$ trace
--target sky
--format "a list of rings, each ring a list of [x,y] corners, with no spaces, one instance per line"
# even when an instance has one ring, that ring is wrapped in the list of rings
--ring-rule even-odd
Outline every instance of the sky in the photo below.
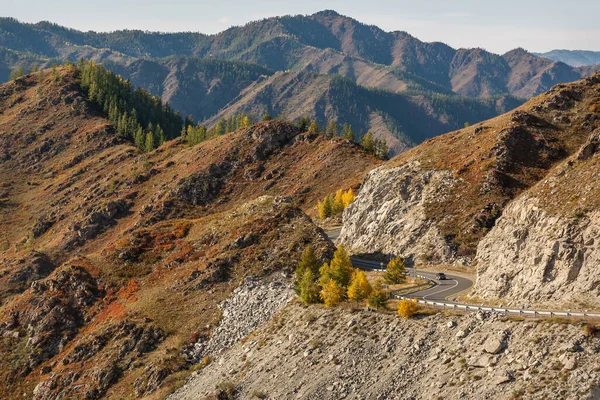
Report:
[[[233,26],[268,17],[291,14],[309,14],[326,9],[331,9],[365,23],[375,25],[387,31],[405,31],[424,41],[440,41],[456,48],[480,47],[496,53],[502,53],[518,47],[537,52],[544,52],[553,49],[576,49],[600,51],[600,24],[597,19],[600,14],[600,0],[519,0],[494,1],[490,0],[343,0],[297,0],[293,1],[275,0],[226,0],[214,1],[192,0],[103,0],[99,1],[73,0],[0,0],[0,16],[13,17],[25,22],[49,21],[80,30],[111,31],[121,29],[136,29],[167,32],[190,31],[213,34]]]

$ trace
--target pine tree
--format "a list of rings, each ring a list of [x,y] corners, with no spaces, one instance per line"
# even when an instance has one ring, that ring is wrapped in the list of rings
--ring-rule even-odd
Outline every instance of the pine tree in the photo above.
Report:
[[[338,132],[338,126],[336,121],[334,120],[329,120],[328,123],[326,131],[326,137],[331,138],[337,136]]]
[[[332,207],[332,215],[335,215],[339,213],[343,212],[344,208],[343,193],[343,189],[338,189],[340,190],[337,190],[335,195]]]
[[[319,127],[316,121],[317,120],[312,120],[308,128],[308,131],[311,133],[319,133]]]
[[[264,115],[263,113],[262,121],[270,121],[272,118],[268,111],[269,110],[265,110]]]
[[[340,303],[343,300],[344,290],[334,279],[330,279],[322,288],[321,293],[321,297],[326,307],[333,307]]]
[[[365,272],[355,269],[352,275],[351,281],[348,290],[348,298],[355,301],[361,301],[369,298],[373,289],[367,279]]]
[[[361,141],[361,146],[369,153],[374,154],[375,152],[375,144],[372,132],[368,131]]]
[[[383,283],[381,279],[378,279],[373,286],[373,289],[369,297],[368,302],[369,306],[376,308],[384,308],[388,302],[387,296],[383,289]]]
[[[311,123],[311,118],[308,116],[304,116],[297,121],[296,125],[301,132],[305,132],[309,130],[308,129]]]
[[[321,299],[318,286],[315,281],[315,275],[310,269],[306,269],[299,283],[299,295],[302,300],[305,304],[311,304],[320,302]]]
[[[311,271],[314,277],[317,277],[319,273],[319,262],[315,256],[313,248],[309,244],[305,249],[302,254],[301,258],[296,268],[296,288],[299,295],[298,288],[300,283],[306,271],[309,270]]]
[[[349,285],[353,270],[353,267],[348,254],[344,246],[340,245],[335,252],[334,256],[329,265],[331,276],[341,287],[345,288]]]
[[[354,139],[354,134],[350,125],[346,123],[343,126],[342,132],[341,134],[341,138],[346,139],[353,141]]]
[[[381,159],[386,159],[387,157],[388,149],[387,142],[383,139],[376,139],[375,142],[375,156]]]
[[[383,275],[385,282],[389,284],[400,284],[406,282],[406,269],[404,260],[400,257],[394,257],[388,264],[385,272]]]
[[[153,133],[152,131],[148,131],[146,134],[144,149],[144,151],[149,152],[153,150],[155,146],[154,147]]]

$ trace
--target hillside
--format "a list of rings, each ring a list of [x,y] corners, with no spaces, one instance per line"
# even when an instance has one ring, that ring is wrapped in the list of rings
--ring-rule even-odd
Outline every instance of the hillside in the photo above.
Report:
[[[475,122],[490,118],[519,104],[517,100],[510,98],[500,98],[483,101],[478,101],[457,96],[425,94],[395,94],[367,89],[339,76],[335,77],[306,72],[278,72],[272,76],[247,88],[235,102],[224,108],[210,120],[209,124],[238,113],[262,115],[267,109],[271,115],[283,115],[292,120],[308,114],[316,119],[324,130],[327,120],[343,121],[352,124],[356,139],[360,139],[360,134],[372,130],[378,137],[385,138],[393,154],[400,152],[425,140],[461,126],[466,122]]]
[[[425,43],[405,32],[387,32],[329,10],[310,15],[273,17],[234,27],[214,35],[195,33],[163,33],[128,30],[106,33],[82,32],[45,22],[26,24],[10,18],[0,18],[0,81],[7,81],[11,70],[21,67],[31,69],[35,65],[46,67],[65,60],[77,61],[81,57],[103,63],[106,67],[168,102],[183,116],[193,115],[196,121],[214,124],[219,118],[232,116],[232,110],[254,110],[258,119],[266,108],[283,111],[287,116],[309,115],[322,125],[334,118],[339,124],[352,123],[355,133],[371,129],[377,137],[387,139],[393,155],[430,137],[493,117],[519,105],[525,100],[544,92],[557,83],[573,81],[596,72],[598,67],[576,68],[517,49],[502,55],[493,54],[481,49],[454,49],[442,43]],[[331,82],[340,82],[340,77],[346,78],[354,87],[341,90],[327,90]],[[411,108],[424,122],[416,124],[406,111]],[[356,94],[358,99],[349,104],[345,92]],[[292,78],[301,88],[289,89]]]
[[[600,64],[600,52],[596,51],[576,50],[561,50],[557,49],[542,53],[533,53],[537,56],[546,58],[555,61],[559,61],[574,67],[590,66]]]
[[[468,262],[474,255],[478,243],[487,234],[510,201],[545,177],[558,163],[578,151],[598,124],[596,107],[598,86],[597,76],[566,85],[558,85],[544,95],[538,96],[512,112],[470,127],[434,138],[396,157],[367,176],[362,192],[357,199],[345,212],[341,241],[356,252],[382,251],[414,257],[420,262]]]
[[[598,394],[599,373],[596,369],[598,337],[585,337],[580,328],[571,324],[513,321],[489,314],[451,315],[438,314],[403,320],[394,315],[360,309],[307,307],[292,303],[279,313],[276,318],[224,352],[214,354],[216,361],[201,369],[180,389],[170,396],[168,400],[188,400],[230,394],[235,398],[304,399],[376,398],[399,399],[409,398],[421,400],[451,398],[474,400],[485,398],[567,398],[594,399]],[[237,326],[245,326],[242,320]]]
[[[218,306],[239,285],[254,276],[273,286],[276,295],[289,284],[286,279],[307,244],[312,244],[321,260],[331,255],[333,245],[304,212],[314,213],[317,200],[339,188],[358,188],[364,172],[381,163],[350,142],[301,132],[291,125],[280,122],[263,123],[189,147],[182,139],[171,141],[146,154],[115,134],[116,129],[99,107],[88,101],[75,69],[68,67],[23,77],[0,87],[0,310],[0,362],[1,398],[23,396],[46,400],[62,396],[80,398],[143,396],[170,389],[191,368],[192,346],[200,338],[209,340],[222,317]],[[262,314],[265,321],[282,306],[276,302]]]

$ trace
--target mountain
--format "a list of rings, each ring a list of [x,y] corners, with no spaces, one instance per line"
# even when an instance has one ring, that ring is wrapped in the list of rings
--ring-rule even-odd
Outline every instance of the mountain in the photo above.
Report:
[[[442,43],[425,43],[405,32],[387,32],[329,10],[309,15],[273,17],[235,27],[214,35],[195,33],[163,33],[126,30],[107,33],[82,32],[45,22],[26,24],[10,18],[0,18],[0,80],[7,80],[10,70],[22,66],[29,69],[35,64],[45,67],[64,60],[76,61],[81,57],[103,63],[106,67],[155,95],[159,95],[183,115],[193,115],[196,121],[214,124],[221,118],[230,118],[234,110],[252,110],[258,119],[268,107],[294,118],[306,113],[323,127],[329,119],[351,123],[356,134],[372,130],[377,137],[385,138],[394,154],[436,135],[498,115],[561,82],[573,81],[596,71],[595,67],[576,68],[516,49],[501,56],[481,49],[454,49]],[[336,97],[341,91],[325,91],[340,76],[349,80],[347,92],[359,92],[355,103],[357,114],[349,112],[350,108],[339,106],[348,100]],[[302,89],[290,90],[283,82],[293,83],[291,76],[300,81]],[[414,111],[422,123],[417,123],[406,110]],[[277,104],[270,104],[264,99],[277,99]]]
[[[358,190],[364,172],[382,163],[349,141],[305,132],[288,123],[277,121],[264,122],[190,146],[181,137],[167,142],[153,151],[143,152],[117,133],[118,128],[83,88],[82,72],[72,65],[27,75],[0,86],[0,370],[1,398],[27,397],[36,399],[164,396],[193,365],[195,341],[210,338],[222,317],[218,306],[238,286],[254,278],[273,282],[274,294],[290,286],[285,277],[290,276],[304,248],[310,244],[321,261],[330,258],[334,246],[306,213],[315,215],[317,200],[341,188]],[[266,320],[282,308],[282,302],[260,312]],[[122,105],[129,93],[123,90],[114,100]],[[109,90],[99,85],[95,93]]]
[[[555,61],[559,61],[574,67],[590,66],[600,64],[600,52],[596,51],[574,50],[560,50],[556,49],[543,53],[533,53],[539,57],[543,57]]]
[[[596,151],[600,121],[598,98],[600,74],[573,83],[558,85],[513,111],[485,122],[431,139],[397,156],[381,167],[370,172],[356,201],[346,209],[340,241],[356,253],[383,252],[414,258],[417,263],[457,263],[477,265],[478,277],[473,292],[487,299],[501,298],[503,302],[530,301],[554,301],[566,308],[568,301],[585,301],[589,304],[600,305],[596,281],[596,250],[589,240],[598,230],[596,212],[597,208]]]

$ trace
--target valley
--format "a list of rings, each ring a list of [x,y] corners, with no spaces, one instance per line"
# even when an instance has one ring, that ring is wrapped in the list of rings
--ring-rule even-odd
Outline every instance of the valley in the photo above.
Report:
[[[584,52],[536,55],[520,48],[498,55],[482,49],[455,49],[443,43],[422,41],[403,31],[389,32],[328,10],[311,14],[265,18],[213,34],[136,31],[83,32],[47,22],[26,23],[10,18],[0,18],[0,119],[0,399],[221,399],[600,399],[600,279],[598,275],[600,224],[600,64],[573,65],[546,57],[593,57]]]

